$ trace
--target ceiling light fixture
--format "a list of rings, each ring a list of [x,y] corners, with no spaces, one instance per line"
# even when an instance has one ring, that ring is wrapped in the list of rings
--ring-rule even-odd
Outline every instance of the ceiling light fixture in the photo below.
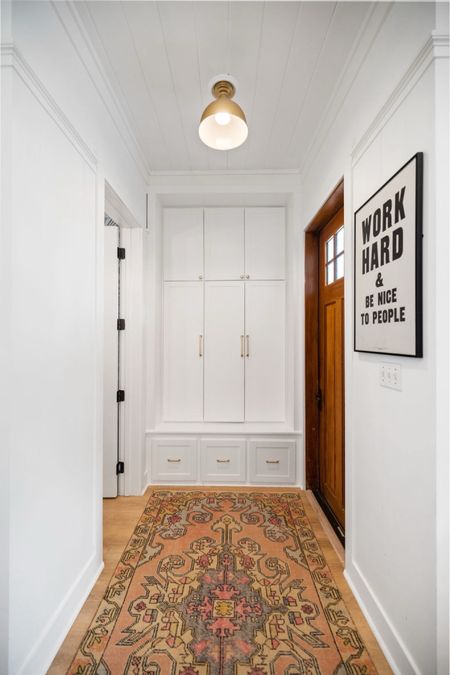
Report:
[[[236,89],[233,83],[228,80],[221,79],[212,86],[212,92],[216,100],[212,101],[205,109],[200,120],[199,131],[200,139],[209,147],[219,150],[230,150],[238,147],[244,143],[248,135],[248,129],[245,114],[237,103],[231,100],[235,93]]]

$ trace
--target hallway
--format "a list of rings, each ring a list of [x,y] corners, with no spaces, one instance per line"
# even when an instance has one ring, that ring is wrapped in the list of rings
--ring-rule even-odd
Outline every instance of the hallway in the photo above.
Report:
[[[91,652],[77,655],[79,674],[123,675],[134,657],[141,675],[166,675],[170,658],[177,659],[171,675],[206,675],[206,646],[222,675],[333,675],[393,672],[397,675],[450,675],[450,276],[449,1],[241,0],[1,0],[0,337],[0,456],[5,478],[0,494],[0,675],[65,674],[84,636]],[[136,569],[116,566],[143,511],[143,532],[146,555]],[[120,599],[97,623],[96,610],[107,588]],[[124,604],[125,585],[107,586],[116,569],[128,577],[130,604]],[[175,654],[160,653],[157,641],[168,638]]]
[[[115,500],[104,500],[104,555],[105,567],[48,671],[47,675],[66,675],[69,670],[71,663],[84,636],[95,615],[99,604],[106,591],[111,576],[116,565],[119,561],[126,543],[132,534],[137,521],[151,494],[151,488],[141,497],[120,497]],[[347,608],[368,651],[375,668],[372,675],[390,675],[392,671],[386,661],[343,575],[343,548],[327,521],[311,492],[303,493],[303,501],[308,519],[312,526],[315,536]],[[273,488],[265,490],[273,494],[282,492]],[[221,488],[221,492],[229,491],[234,493],[234,489]],[[323,675],[327,675],[328,671],[322,670]],[[160,492],[168,488],[159,488]],[[112,669],[112,675],[117,673]]]

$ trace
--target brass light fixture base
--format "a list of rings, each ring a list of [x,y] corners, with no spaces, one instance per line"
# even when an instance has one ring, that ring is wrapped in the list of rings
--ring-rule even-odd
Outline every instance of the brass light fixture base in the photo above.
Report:
[[[219,80],[213,85],[211,90],[214,97],[218,98],[223,95],[231,99],[235,94],[236,90],[234,85],[230,82],[226,80]]]

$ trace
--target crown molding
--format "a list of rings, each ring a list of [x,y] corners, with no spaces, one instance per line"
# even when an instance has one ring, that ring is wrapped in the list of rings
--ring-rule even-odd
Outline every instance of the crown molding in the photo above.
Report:
[[[89,147],[52,96],[46,88],[43,83],[15,45],[12,43],[0,44],[1,67],[13,69],[41,105],[52,118],[74,147],[95,173],[97,170],[97,159]]]
[[[267,176],[300,175],[300,170],[296,168],[296,169],[262,169],[258,170],[246,169],[203,170],[161,170],[149,171],[148,175],[150,179],[153,177],[162,177],[166,176],[170,177],[177,176],[235,176],[243,175],[248,176]]]
[[[353,148],[351,155],[352,159],[352,165],[356,164],[364,152],[395,112],[404,100],[414,88],[433,62],[437,59],[449,59],[450,38],[448,34],[443,34],[433,31],[412,62],[401,79],[398,83],[385,103],[379,111],[366,131]]]
[[[55,0],[50,0],[51,5],[89,76],[128,152],[144,181],[147,182],[149,167],[128,117],[124,110],[111,82],[101,63],[83,22],[77,4],[74,0],[68,0],[62,3]]]

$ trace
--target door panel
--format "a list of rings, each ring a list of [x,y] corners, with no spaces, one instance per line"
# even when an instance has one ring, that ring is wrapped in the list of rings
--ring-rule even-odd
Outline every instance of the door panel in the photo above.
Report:
[[[277,279],[281,280],[285,278],[285,209],[281,207],[255,207],[245,209],[245,271],[251,280],[266,279]]]
[[[117,329],[119,277],[118,272],[119,266],[117,254],[118,240],[118,228],[114,226],[104,226],[104,362],[103,385],[103,497],[116,497],[118,493],[118,481],[116,471],[116,466],[118,459],[118,407],[116,396],[118,385],[118,333]]]
[[[240,421],[244,420],[244,362],[243,347],[244,325],[244,282],[228,282],[205,282],[205,373],[204,377],[205,393],[204,419],[208,421],[225,422]]]
[[[344,459],[344,279],[342,275],[343,259],[343,211],[341,210],[321,231],[319,239],[319,379],[321,395],[319,418],[319,495],[326,503],[343,529],[345,524]]]
[[[285,420],[285,281],[247,281],[245,290],[246,318],[245,399],[245,413],[246,421],[259,422],[281,422]]]
[[[166,421],[201,421],[203,417],[203,293],[202,282],[165,282],[164,287],[164,417]]]
[[[163,239],[164,280],[197,280],[202,278],[203,274],[203,210],[199,208],[164,208]]]
[[[238,279],[243,278],[244,272],[244,208],[206,208],[205,213],[205,279],[218,280]]]

